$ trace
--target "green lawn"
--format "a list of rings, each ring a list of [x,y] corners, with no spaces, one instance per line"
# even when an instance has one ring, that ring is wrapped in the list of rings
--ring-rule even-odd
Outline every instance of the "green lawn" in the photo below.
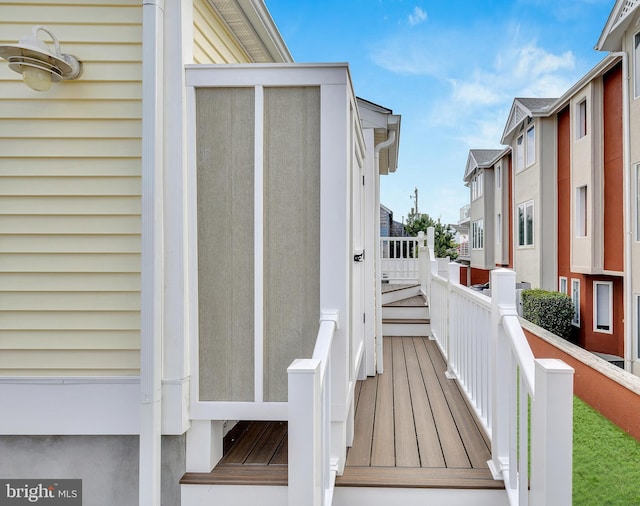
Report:
[[[574,396],[573,480],[573,504],[577,506],[591,505],[598,506],[612,505],[621,506],[640,506],[640,442],[627,434],[579,399]],[[630,413],[630,416],[640,416],[640,413]]]

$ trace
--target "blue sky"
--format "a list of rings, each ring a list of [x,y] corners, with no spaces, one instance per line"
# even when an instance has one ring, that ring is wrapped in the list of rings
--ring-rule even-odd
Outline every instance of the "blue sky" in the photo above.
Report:
[[[593,50],[612,8],[615,0],[511,0],[447,2],[440,0],[264,0],[296,62],[349,62],[356,95],[390,109],[402,116],[399,167],[395,174],[381,177],[381,202],[394,211],[394,218],[399,221],[413,206],[411,196],[415,187],[419,189],[419,210],[447,223],[458,222],[459,209],[469,201],[469,193],[462,180],[469,149],[501,148],[500,139],[514,97],[559,97],[606,55]]]

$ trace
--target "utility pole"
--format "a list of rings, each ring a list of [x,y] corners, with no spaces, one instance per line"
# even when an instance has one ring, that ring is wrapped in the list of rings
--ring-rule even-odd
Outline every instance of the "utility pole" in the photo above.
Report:
[[[410,195],[410,200],[411,198],[414,202],[415,206],[414,205],[415,211],[415,215],[418,219],[419,217],[418,204],[418,189],[416,186],[414,189],[414,195]]]

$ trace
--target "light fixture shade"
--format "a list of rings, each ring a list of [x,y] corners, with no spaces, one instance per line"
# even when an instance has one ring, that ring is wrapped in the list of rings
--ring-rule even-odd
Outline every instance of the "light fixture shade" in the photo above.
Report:
[[[58,40],[53,33],[41,26],[33,26],[32,35],[20,39],[18,44],[0,45],[0,56],[9,62],[9,68],[23,75],[26,84],[37,91],[45,91],[49,89],[45,75],[46,72],[49,78],[48,83],[79,78],[83,69],[81,64],[74,56],[61,53]],[[41,30],[50,36],[55,46],[52,52],[48,45],[36,36]]]

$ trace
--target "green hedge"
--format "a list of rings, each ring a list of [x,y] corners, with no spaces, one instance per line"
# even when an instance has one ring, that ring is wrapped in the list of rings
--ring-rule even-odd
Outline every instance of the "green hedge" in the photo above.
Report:
[[[574,313],[574,305],[572,301],[566,294],[539,289],[522,290],[523,317],[527,320],[564,339],[569,339],[572,331],[572,321]]]

